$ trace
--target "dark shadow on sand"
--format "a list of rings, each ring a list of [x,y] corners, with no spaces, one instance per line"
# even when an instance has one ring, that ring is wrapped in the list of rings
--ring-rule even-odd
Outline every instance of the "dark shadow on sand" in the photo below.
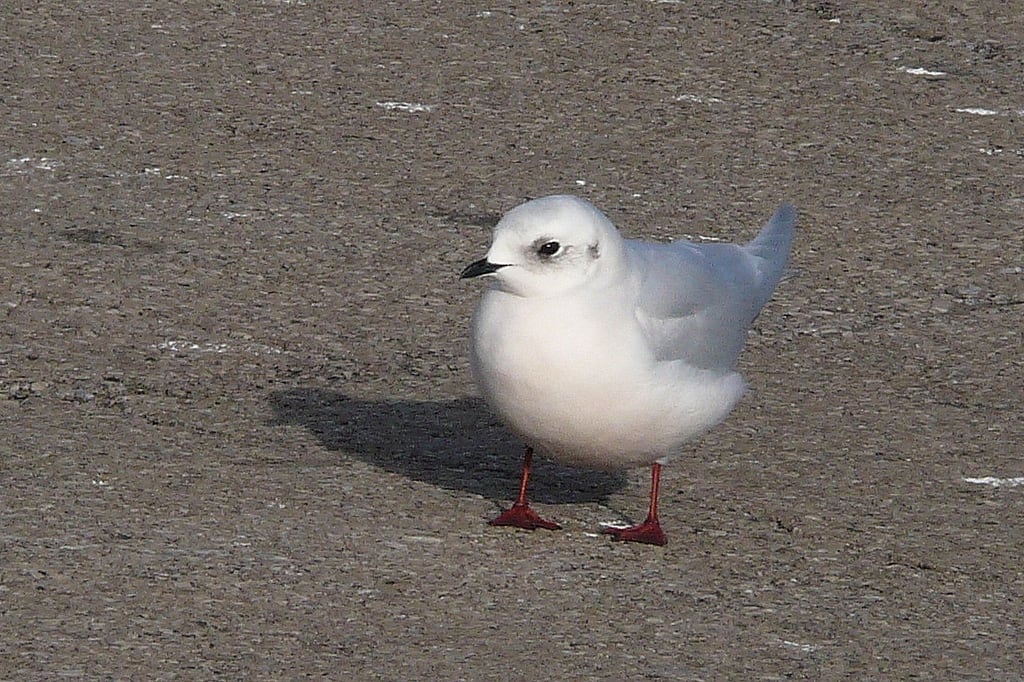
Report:
[[[495,500],[509,500],[517,494],[523,445],[501,425],[479,399],[467,398],[443,402],[386,400],[376,401],[351,398],[344,393],[316,388],[298,388],[271,394],[269,401],[275,413],[275,423],[300,425],[310,430],[328,450],[338,452],[340,457],[351,456],[388,471],[450,489],[467,491]],[[545,459],[537,459],[530,483],[530,499],[542,503],[574,503],[602,501],[626,485],[625,474],[592,471],[563,466]]]

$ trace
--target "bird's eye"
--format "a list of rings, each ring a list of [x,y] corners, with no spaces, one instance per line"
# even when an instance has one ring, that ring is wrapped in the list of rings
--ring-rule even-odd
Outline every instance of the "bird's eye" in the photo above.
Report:
[[[538,254],[545,257],[551,256],[555,254],[560,250],[561,246],[558,241],[550,241],[541,245],[538,249]]]

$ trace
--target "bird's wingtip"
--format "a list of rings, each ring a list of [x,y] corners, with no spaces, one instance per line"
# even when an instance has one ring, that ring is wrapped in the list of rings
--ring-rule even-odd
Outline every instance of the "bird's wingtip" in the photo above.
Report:
[[[797,209],[792,203],[786,202],[782,202],[776,210],[773,218],[783,222],[795,222],[797,215]]]

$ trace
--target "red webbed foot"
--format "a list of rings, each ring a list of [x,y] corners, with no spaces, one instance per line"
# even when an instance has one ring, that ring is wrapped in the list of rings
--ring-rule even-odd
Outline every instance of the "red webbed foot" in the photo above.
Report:
[[[663,546],[667,544],[667,538],[657,519],[649,519],[643,523],[635,526],[622,528],[616,527],[607,527],[601,532],[611,535],[613,540],[620,541],[642,543]]]
[[[557,530],[562,527],[556,523],[543,519],[530,507],[527,501],[527,488],[532,464],[533,448],[527,447],[525,452],[521,475],[519,495],[513,506],[488,523],[494,526],[510,526],[530,530],[541,528],[552,530]]]
[[[557,530],[562,527],[558,524],[544,519],[526,504],[517,503],[488,523],[494,526],[509,526],[532,530],[539,528],[550,530]]]
[[[612,536],[613,540],[628,542],[635,542],[663,546],[667,544],[667,538],[660,525],[657,512],[658,497],[662,465],[656,462],[652,465],[651,478],[651,488],[649,508],[646,520],[641,524],[629,527],[606,527],[603,532]]]

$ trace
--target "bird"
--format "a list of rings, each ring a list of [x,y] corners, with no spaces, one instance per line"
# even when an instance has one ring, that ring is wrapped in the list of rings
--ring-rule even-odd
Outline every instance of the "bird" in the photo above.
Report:
[[[487,254],[463,269],[459,278],[488,280],[470,322],[470,368],[484,399],[510,429],[526,443],[518,496],[513,506],[489,522],[493,525],[558,530],[560,525],[541,516],[529,505],[527,491],[535,451],[570,465],[602,470],[618,470],[650,466],[651,482],[647,518],[639,525],[604,528],[615,540],[661,545],[668,543],[657,513],[662,467],[680,454],[681,448],[724,420],[748,387],[735,367],[750,327],[775,290],[787,262],[795,234],[796,208],[783,202],[753,240],[745,244],[680,241],[658,243],[624,238],[610,219],[589,201],[573,195],[553,195],[526,201],[507,212],[496,224]]]

